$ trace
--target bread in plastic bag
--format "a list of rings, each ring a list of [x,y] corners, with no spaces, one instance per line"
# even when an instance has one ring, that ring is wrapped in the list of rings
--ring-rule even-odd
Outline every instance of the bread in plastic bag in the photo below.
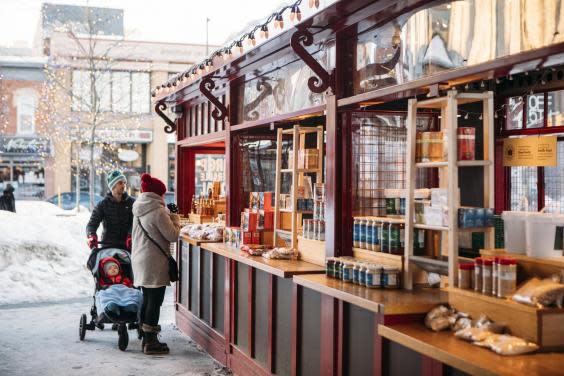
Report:
[[[564,297],[564,284],[559,283],[554,281],[552,278],[540,280],[539,278],[532,278],[519,287],[513,296],[512,299],[517,302],[529,305],[541,307],[546,307],[555,306],[562,309]]]
[[[428,312],[424,320],[426,327],[434,331],[439,331],[447,329],[454,325],[456,321],[456,316],[454,310],[444,305],[441,305],[434,308]]]
[[[455,332],[456,337],[464,340],[473,342],[478,341],[482,341],[494,334],[485,328],[468,327]]]
[[[490,349],[498,354],[503,355],[517,355],[529,353],[536,351],[539,347],[534,343],[521,338],[509,335],[495,335],[495,334],[485,339],[480,343],[478,345],[490,348]]]

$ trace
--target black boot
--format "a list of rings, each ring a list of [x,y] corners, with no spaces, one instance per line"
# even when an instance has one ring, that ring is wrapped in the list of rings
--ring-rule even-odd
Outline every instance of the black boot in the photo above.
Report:
[[[159,342],[157,329],[156,327],[143,324],[143,330],[144,334],[143,339],[143,352],[148,355],[155,355],[168,354],[170,350],[166,344]]]

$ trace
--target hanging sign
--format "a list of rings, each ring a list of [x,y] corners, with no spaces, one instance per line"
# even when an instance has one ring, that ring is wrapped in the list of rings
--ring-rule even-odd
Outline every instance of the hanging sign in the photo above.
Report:
[[[508,138],[504,139],[503,151],[504,149],[503,162],[503,166],[540,166],[553,167],[557,166],[557,136],[531,136],[533,137],[513,138]]]

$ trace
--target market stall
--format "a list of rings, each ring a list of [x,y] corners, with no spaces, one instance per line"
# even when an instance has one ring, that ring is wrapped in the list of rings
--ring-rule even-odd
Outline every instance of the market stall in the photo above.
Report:
[[[549,16],[562,11],[545,4],[533,9],[529,3],[502,0],[445,2],[409,1],[401,7],[391,1],[357,0],[331,3],[299,24],[301,1],[282,9],[203,61],[158,87],[153,94],[158,111],[177,134],[177,187],[181,214],[207,215],[217,203],[199,197],[193,164],[198,151],[216,148],[225,156],[225,222],[221,239],[180,239],[181,281],[177,286],[177,321],[180,328],[217,359],[238,374],[395,374],[510,374],[514,368],[529,374],[557,374],[564,359],[562,352],[562,281],[555,274],[563,272],[561,217],[563,202],[564,67],[562,58],[564,30],[550,35],[532,26],[543,8]],[[546,206],[547,214],[512,213],[525,206],[535,212]],[[171,106],[179,117],[174,123],[161,111]],[[281,31],[284,15],[297,23]],[[538,352],[504,357],[509,345],[514,353]],[[268,30],[274,23],[279,31],[269,39]],[[539,37],[525,32],[525,25]]]

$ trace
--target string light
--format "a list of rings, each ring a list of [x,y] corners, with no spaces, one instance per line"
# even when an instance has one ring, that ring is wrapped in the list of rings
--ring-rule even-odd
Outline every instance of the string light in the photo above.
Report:
[[[283,18],[282,13],[277,13],[275,18],[274,25],[275,29],[280,29],[281,31],[284,27],[284,22]]]
[[[261,32],[260,34],[262,39],[268,39],[269,36],[268,27],[265,23],[261,28]]]
[[[319,0],[309,0],[309,6],[310,8],[314,8],[315,7],[316,9],[319,8]]]
[[[243,46],[242,41],[237,41],[236,46],[238,47],[239,51],[240,54],[242,55],[244,51],[244,47]]]
[[[292,21],[297,20],[298,22],[301,21],[301,13],[300,8],[296,5],[294,5],[291,10],[290,16],[290,20]]]

